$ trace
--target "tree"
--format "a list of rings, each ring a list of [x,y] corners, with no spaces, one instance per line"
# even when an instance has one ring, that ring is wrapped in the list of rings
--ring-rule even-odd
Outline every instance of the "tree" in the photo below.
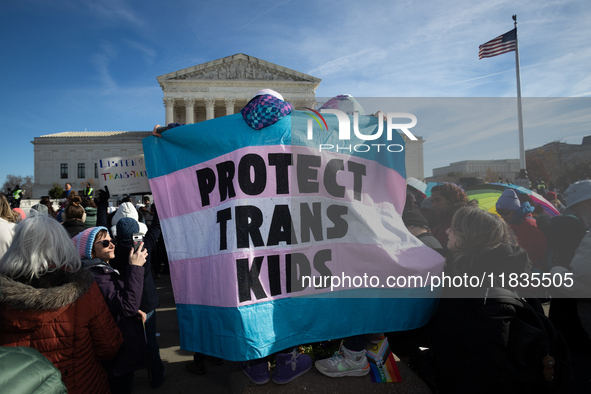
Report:
[[[48,195],[49,195],[51,199],[61,199],[64,192],[64,190],[61,185],[57,183],[53,183],[52,188],[48,191]]]
[[[534,152],[530,153],[526,156],[526,166],[529,178],[532,183],[533,187],[539,178],[547,184],[552,180],[552,173],[547,168],[545,163],[548,162],[544,156],[542,151],[538,152]]]
[[[24,191],[23,197],[24,199],[33,197],[32,195],[34,180],[33,176],[25,176],[25,177],[13,175],[7,175],[6,180],[2,186],[2,193],[6,194],[10,191],[14,190],[15,186],[19,185],[20,189]]]
[[[497,172],[493,170],[492,171],[490,167],[487,167],[486,174],[485,178],[484,179],[485,183],[494,183],[498,182],[500,177],[499,176],[498,172]]]
[[[564,166],[564,170],[556,177],[556,186],[560,189],[564,191],[573,183],[580,180],[588,179],[591,175],[591,160],[580,160]]]

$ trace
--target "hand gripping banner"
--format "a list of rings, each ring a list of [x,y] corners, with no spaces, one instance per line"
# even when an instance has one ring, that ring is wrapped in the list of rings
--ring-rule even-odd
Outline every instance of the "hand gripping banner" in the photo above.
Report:
[[[162,138],[148,137],[143,140],[148,177],[160,218],[168,255],[183,349],[237,361],[255,359],[297,345],[361,334],[407,330],[423,326],[432,315],[438,296],[429,290],[428,275],[441,275],[444,259],[408,232],[401,219],[406,195],[404,141],[397,132],[370,140],[352,134],[348,140],[339,140],[339,120],[334,114],[324,114],[323,122],[312,122],[311,112],[294,111],[274,124],[255,130],[238,114],[170,129],[162,134]],[[370,135],[386,129],[375,116],[348,117],[359,133]]]

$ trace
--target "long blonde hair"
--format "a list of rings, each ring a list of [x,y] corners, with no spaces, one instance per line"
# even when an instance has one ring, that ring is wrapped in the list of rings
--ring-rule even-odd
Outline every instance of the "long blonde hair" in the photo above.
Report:
[[[10,207],[10,203],[9,205],[8,201],[4,195],[0,193],[0,218],[7,220],[8,222],[15,223],[16,221],[15,215],[11,208]]]

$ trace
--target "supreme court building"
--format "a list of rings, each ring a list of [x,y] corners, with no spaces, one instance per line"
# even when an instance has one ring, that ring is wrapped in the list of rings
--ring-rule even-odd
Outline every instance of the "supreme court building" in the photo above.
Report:
[[[238,113],[259,90],[267,88],[277,91],[297,110],[316,107],[316,89],[322,80],[242,53],[234,55],[156,77],[163,91],[164,111],[163,124],[174,123],[189,124]],[[97,160],[108,157],[122,157],[143,154],[141,139],[150,135],[152,131],[131,131],[75,132],[69,131],[35,137],[33,142],[35,164],[33,198],[39,198],[47,193],[54,183],[71,183],[74,190],[83,190],[87,181],[91,182],[96,190],[99,186]],[[423,138],[417,137],[418,141],[406,141],[406,160],[407,176],[423,180]]]

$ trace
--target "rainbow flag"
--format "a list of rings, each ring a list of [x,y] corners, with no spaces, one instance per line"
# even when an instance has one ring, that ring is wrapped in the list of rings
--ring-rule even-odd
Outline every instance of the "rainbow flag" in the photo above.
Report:
[[[384,338],[367,351],[367,357],[370,364],[371,371],[370,375],[372,382],[376,383],[397,382],[401,382],[402,378],[393,355],[390,348],[387,338]]]
[[[167,249],[183,349],[237,361],[260,358],[296,345],[368,333],[407,330],[423,326],[431,316],[437,302],[427,284],[400,283],[394,288],[390,277],[412,277],[422,280],[442,272],[443,258],[409,233],[400,219],[406,196],[404,142],[397,132],[388,141],[385,131],[380,139],[365,141],[352,134],[351,140],[339,140],[337,116],[325,114],[327,128],[309,121],[309,112],[294,111],[275,124],[255,131],[237,114],[171,129],[162,134],[162,138],[146,137],[143,142],[148,177],[160,219]],[[359,116],[358,128],[363,134],[371,134],[378,129],[378,118]]]

